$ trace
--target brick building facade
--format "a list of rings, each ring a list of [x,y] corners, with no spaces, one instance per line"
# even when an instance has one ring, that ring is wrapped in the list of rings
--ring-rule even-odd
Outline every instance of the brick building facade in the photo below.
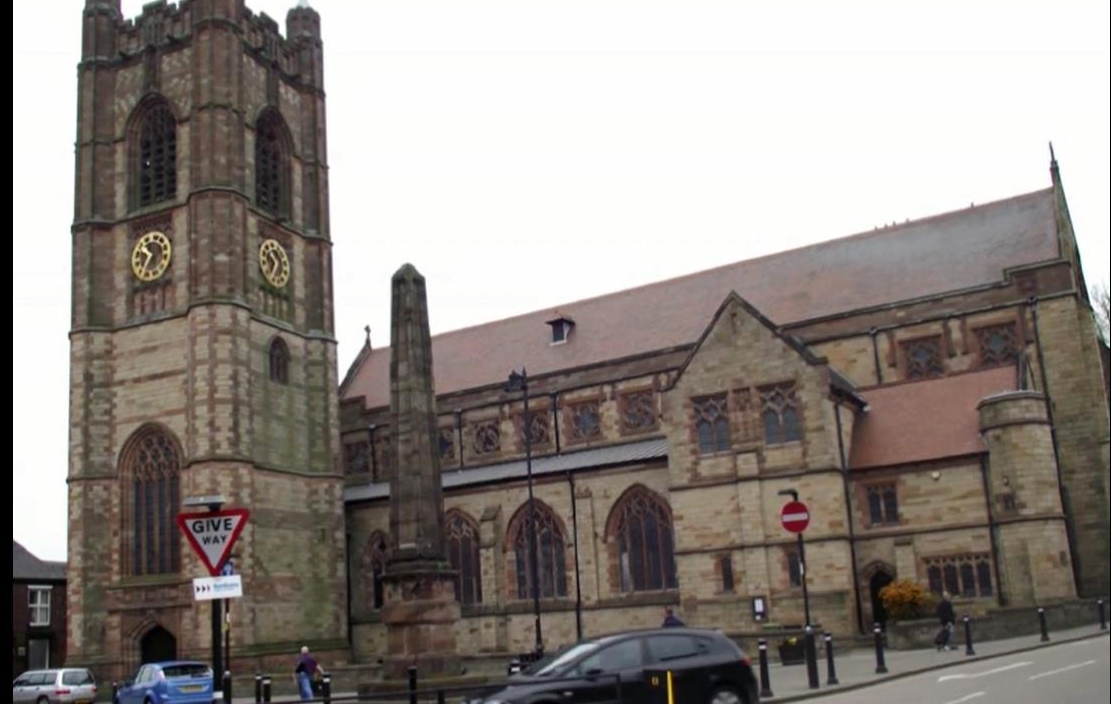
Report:
[[[66,661],[66,563],[41,560],[13,539],[12,680],[26,670],[60,666]]]
[[[884,619],[873,596],[888,580],[908,577],[953,593],[971,610],[1108,593],[1108,403],[1103,366],[1058,168],[1054,162],[1048,189],[434,337],[432,341],[448,547],[463,613],[455,633],[461,652],[526,651],[533,643],[532,588],[537,586],[547,647],[611,628],[658,624],[663,605],[677,605],[685,622],[743,632],[758,628],[754,599],[767,606],[760,622],[801,624],[805,578],[815,622],[840,633]],[[279,668],[302,642],[335,661],[375,661],[384,651],[382,576],[389,552],[389,477],[399,469],[390,453],[389,349],[365,346],[340,383],[333,334],[320,17],[307,6],[289,11],[284,38],[274,21],[234,0],[151,2],[134,21],[121,18],[118,0],[86,0],[81,64],[74,216],[69,568],[70,658],[115,677],[141,660],[168,654],[203,658],[210,648],[207,613],[193,604],[189,580],[202,572],[172,525],[185,497],[218,493],[253,513],[235,551],[246,594],[231,609],[232,661]],[[778,517],[784,490],[795,490],[811,509],[804,568]],[[529,414],[520,391],[505,391],[507,376],[527,367]],[[536,501],[529,511],[527,473],[531,464]],[[531,526],[537,534],[537,570],[531,567]],[[316,544],[310,569],[303,544]]]

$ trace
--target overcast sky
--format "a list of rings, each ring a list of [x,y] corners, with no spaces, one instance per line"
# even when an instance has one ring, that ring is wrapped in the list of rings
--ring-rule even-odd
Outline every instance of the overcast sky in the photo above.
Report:
[[[390,276],[407,261],[426,276],[434,334],[765,254],[1049,187],[1049,141],[1054,143],[1089,283],[1109,281],[1109,22],[1107,1],[805,2],[559,0],[311,0],[323,19],[339,359],[341,378],[371,327],[374,345],[389,344]],[[41,0],[14,3],[13,136],[13,537],[44,560],[66,558],[69,287],[76,79],[83,0]],[[247,6],[277,19],[284,31],[286,12],[297,0],[252,0]],[[123,0],[124,16],[136,17],[144,1]]]

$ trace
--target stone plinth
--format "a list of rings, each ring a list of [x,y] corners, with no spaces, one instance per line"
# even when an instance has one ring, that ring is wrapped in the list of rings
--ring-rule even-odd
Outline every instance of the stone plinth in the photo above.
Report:
[[[460,616],[460,607],[455,597],[454,584],[456,573],[445,564],[428,563],[408,564],[390,565],[383,579],[385,602],[381,610],[382,621],[387,625],[388,652],[383,661],[383,676],[387,679],[406,679],[409,666],[416,666],[419,679],[458,676],[461,672],[460,659],[456,649],[454,625]]]

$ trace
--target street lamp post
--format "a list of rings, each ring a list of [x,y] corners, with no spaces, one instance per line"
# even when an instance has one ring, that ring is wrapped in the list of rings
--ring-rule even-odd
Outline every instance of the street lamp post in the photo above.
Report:
[[[515,370],[511,372],[506,387],[507,392],[521,391],[523,396],[524,413],[522,426],[525,448],[528,495],[530,559],[531,585],[535,625],[535,653],[538,657],[544,652],[541,623],[539,595],[539,581],[537,519],[533,487],[531,441],[527,370],[523,367],[520,373]]]

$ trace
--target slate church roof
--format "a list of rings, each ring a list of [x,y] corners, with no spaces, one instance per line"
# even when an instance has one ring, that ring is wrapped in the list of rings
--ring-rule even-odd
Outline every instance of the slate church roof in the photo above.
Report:
[[[729,292],[736,292],[778,326],[872,307],[1002,282],[1008,268],[1057,259],[1059,254],[1055,189],[1050,188],[1003,200],[728,265],[614,293],[557,306],[560,314],[574,320],[574,332],[568,344],[552,345],[547,324],[554,313],[548,309],[437,335],[432,338],[435,386],[437,395],[504,382],[505,372],[525,360],[531,377],[694,344]],[[339,392],[344,400],[363,397],[366,408],[389,406],[389,347],[363,349],[349,371]]]
[[[13,581],[64,581],[66,577],[66,563],[40,560],[20,544],[13,539]]]

